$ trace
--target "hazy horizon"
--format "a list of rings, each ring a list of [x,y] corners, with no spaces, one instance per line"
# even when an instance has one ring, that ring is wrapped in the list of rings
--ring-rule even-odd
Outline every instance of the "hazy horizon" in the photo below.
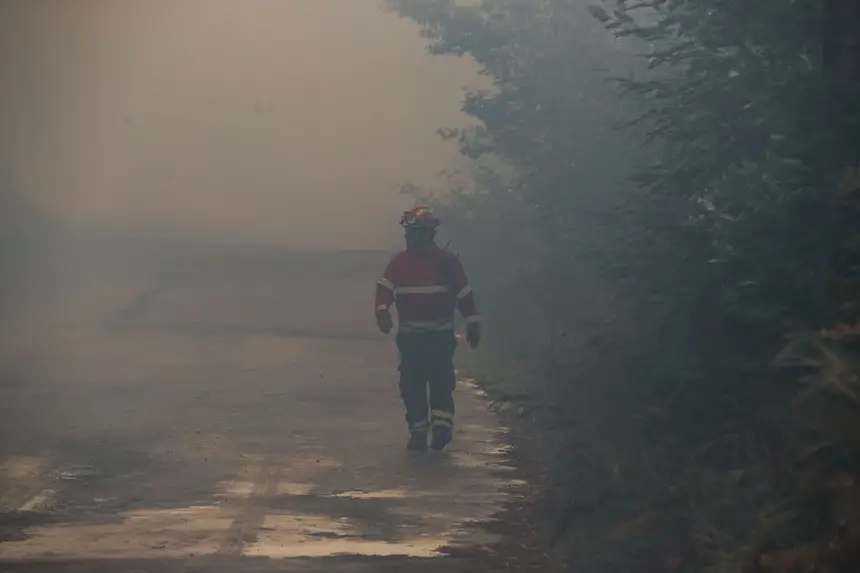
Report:
[[[414,24],[382,11],[376,0],[244,0],[66,0],[10,0],[0,5],[0,68],[6,81],[0,99],[4,129],[0,135],[0,166],[15,189],[55,217],[76,228],[147,231],[298,246],[386,248],[398,241],[397,214],[409,201],[396,192],[400,183],[443,184],[439,172],[461,163],[455,147],[434,135],[438,127],[467,122],[460,110],[463,89],[480,81],[470,60],[429,56]]]

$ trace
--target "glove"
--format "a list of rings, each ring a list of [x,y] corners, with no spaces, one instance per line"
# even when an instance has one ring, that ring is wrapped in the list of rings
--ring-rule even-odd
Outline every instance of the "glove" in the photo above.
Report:
[[[472,349],[478,348],[481,338],[481,322],[472,322],[467,324],[467,334],[466,338]]]
[[[386,309],[380,309],[382,310],[377,310],[375,315],[378,328],[383,334],[387,334],[391,331],[393,326],[393,322],[391,316],[390,311]]]

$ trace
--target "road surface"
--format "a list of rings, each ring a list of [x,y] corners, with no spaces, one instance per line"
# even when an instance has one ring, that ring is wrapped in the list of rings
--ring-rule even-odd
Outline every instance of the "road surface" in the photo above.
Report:
[[[375,333],[369,312],[375,269],[341,254],[272,264],[249,255],[221,256],[214,252],[189,259],[62,258],[47,275],[19,289],[20,304],[8,305],[0,338],[0,571],[93,572],[285,572],[474,571],[467,559],[446,557],[440,546],[469,547],[492,543],[496,538],[474,525],[491,517],[517,484],[506,462],[502,430],[475,390],[463,383],[458,390],[458,426],[454,443],[446,454],[406,452],[403,415],[396,385],[396,352],[391,341]]]

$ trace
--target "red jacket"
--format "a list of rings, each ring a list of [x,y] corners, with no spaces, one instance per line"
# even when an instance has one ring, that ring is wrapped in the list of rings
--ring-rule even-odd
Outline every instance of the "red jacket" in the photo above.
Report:
[[[454,325],[454,312],[457,308],[468,322],[477,322],[479,318],[473,294],[459,257],[434,245],[428,252],[420,253],[402,251],[394,256],[377,282],[375,304],[377,310],[384,310],[395,304],[398,312],[400,333],[448,330],[452,330]]]

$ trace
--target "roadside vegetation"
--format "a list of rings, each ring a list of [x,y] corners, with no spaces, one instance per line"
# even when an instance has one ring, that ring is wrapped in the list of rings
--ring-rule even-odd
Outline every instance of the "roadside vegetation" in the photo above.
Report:
[[[472,56],[493,87],[467,94],[462,108],[475,122],[469,129],[439,128],[475,165],[444,190],[405,189],[435,203],[457,250],[468,264],[487,322],[485,351],[473,368],[489,381],[491,394],[513,405],[551,451],[551,541],[554,553],[574,572],[846,572],[860,570],[860,335],[860,243],[860,10],[850,0],[640,0],[608,0],[590,6],[579,0],[387,0],[388,8],[420,24],[433,54]]]

